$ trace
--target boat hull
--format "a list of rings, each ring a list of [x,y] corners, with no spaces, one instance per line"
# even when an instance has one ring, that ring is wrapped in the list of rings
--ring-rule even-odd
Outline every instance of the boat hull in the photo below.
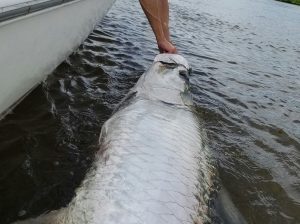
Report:
[[[18,101],[45,78],[47,74],[51,73],[61,62],[79,46],[92,30],[97,22],[103,17],[114,2],[114,0],[75,0],[26,15],[9,20],[0,23],[0,119],[7,114]]]

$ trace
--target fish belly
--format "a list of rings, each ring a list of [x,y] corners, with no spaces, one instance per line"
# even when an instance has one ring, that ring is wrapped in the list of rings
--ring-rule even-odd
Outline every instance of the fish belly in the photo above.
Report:
[[[186,108],[180,108],[159,102],[154,102],[147,100],[137,100],[136,102],[118,112],[104,124],[101,136],[101,148],[94,168],[90,172],[84,184],[78,192],[77,199],[78,203],[74,204],[74,212],[90,217],[87,223],[116,224],[145,223],[149,224],[158,223],[200,223],[207,218],[207,204],[209,195],[210,179],[207,150],[203,143],[203,138],[200,131],[199,123],[193,114]]]

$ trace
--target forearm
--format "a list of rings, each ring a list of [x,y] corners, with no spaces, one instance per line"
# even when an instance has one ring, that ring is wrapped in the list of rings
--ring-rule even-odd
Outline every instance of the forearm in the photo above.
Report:
[[[161,16],[160,15],[161,11],[160,2],[162,0],[140,0],[140,5],[141,3],[142,8],[146,15],[149,22],[156,37],[157,42],[164,40],[165,38],[164,30],[162,26]]]
[[[160,53],[176,53],[177,51],[176,47],[170,42],[169,27],[169,9],[168,0],[140,0],[140,3],[146,15],[155,35]]]
[[[169,5],[168,0],[160,0],[160,6],[161,4],[160,11],[160,15],[162,27],[165,37],[168,41],[170,41],[169,26]]]

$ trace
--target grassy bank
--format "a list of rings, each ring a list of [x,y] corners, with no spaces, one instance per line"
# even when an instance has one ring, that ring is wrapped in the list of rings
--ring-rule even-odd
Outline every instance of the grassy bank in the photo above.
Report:
[[[300,5],[300,0],[277,0],[279,1],[293,4]]]

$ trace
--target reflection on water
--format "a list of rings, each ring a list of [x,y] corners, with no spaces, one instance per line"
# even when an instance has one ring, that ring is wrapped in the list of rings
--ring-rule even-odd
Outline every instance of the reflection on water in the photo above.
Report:
[[[299,7],[270,0],[228,0],[219,2],[202,0],[189,0],[185,1],[173,0],[171,4],[171,23],[173,39],[181,53],[187,58],[193,68],[193,73],[191,79],[192,91],[199,115],[203,118],[210,140],[210,146],[218,166],[219,178],[218,183],[226,188],[233,202],[249,223],[300,223],[300,217],[300,91],[300,50]],[[51,76],[19,105],[13,113],[0,123],[0,222],[5,224],[20,217],[28,217],[66,205],[73,196],[74,190],[80,183],[93,159],[101,126],[110,115],[115,106],[134,84],[145,69],[149,66],[157,52],[152,33],[137,1],[119,0],[104,20],[94,31],[80,48],[55,70]],[[222,221],[216,217],[216,222]]]

